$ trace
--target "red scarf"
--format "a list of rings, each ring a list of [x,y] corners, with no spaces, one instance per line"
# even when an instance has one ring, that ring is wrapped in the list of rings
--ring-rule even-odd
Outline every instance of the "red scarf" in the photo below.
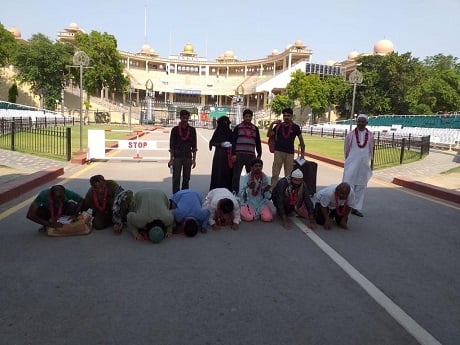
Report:
[[[182,131],[182,126],[183,125],[179,124],[179,136],[183,142],[184,141],[185,141],[189,139],[190,135],[190,126],[187,125],[186,127],[187,129],[187,131],[184,137]]]
[[[231,224],[232,222],[233,216],[233,212],[227,213],[228,214],[223,214],[223,213],[220,206],[220,200],[217,205],[216,216],[216,224],[219,226],[226,226]]]
[[[344,204],[343,206],[339,206],[339,199],[338,194],[339,193],[335,192],[335,196],[336,212],[335,210],[336,215],[340,216],[344,216],[347,213],[348,209],[348,205],[347,203],[348,199],[346,199]]]
[[[60,199],[58,202],[59,204],[58,207],[58,211],[56,215],[55,213],[54,200],[51,195],[51,191],[49,194],[49,206],[51,217],[51,221],[54,222],[58,220],[62,215],[63,211],[63,203]]]
[[[362,145],[360,144],[359,133],[358,128],[355,128],[355,135],[358,147],[361,148],[365,147],[367,145],[369,136],[369,132],[367,128],[365,128],[366,133],[365,134],[365,139],[363,144]]]
[[[96,207],[99,211],[103,211],[106,209],[107,203],[107,199],[108,189],[106,184],[104,184],[104,193],[103,195],[102,206],[99,202],[97,190],[96,192],[94,189],[93,194],[93,200]]]
[[[261,172],[257,174],[251,170],[249,183],[253,182],[255,183],[254,188],[253,190],[252,188],[252,194],[253,196],[257,196],[261,191],[263,182],[263,175]]]

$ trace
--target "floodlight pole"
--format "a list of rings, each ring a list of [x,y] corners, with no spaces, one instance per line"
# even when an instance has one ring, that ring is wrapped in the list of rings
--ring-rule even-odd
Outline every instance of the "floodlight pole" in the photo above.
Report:
[[[350,73],[349,78],[349,82],[353,84],[353,89],[352,104],[350,116],[349,120],[350,124],[350,133],[352,129],[352,123],[353,119],[355,102],[356,88],[357,84],[361,84],[363,80],[363,76],[361,72],[356,69],[356,70]]]
[[[85,52],[81,51],[77,51],[74,55],[73,60],[73,62],[75,66],[69,66],[72,67],[80,67],[80,110],[79,119],[80,123],[79,144],[79,151],[82,152],[83,150],[82,146],[83,146],[82,142],[83,134],[83,118],[82,114],[83,94],[83,68],[89,65],[89,58],[87,54]]]
[[[243,103],[244,95],[244,89],[242,85],[241,84],[237,87],[236,91],[237,99],[236,98],[237,104],[237,113],[236,124],[239,124],[241,121],[241,108]]]

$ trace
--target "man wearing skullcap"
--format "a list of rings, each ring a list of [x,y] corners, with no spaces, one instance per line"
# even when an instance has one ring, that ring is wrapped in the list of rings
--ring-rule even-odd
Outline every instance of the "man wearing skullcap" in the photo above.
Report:
[[[369,164],[373,156],[374,144],[374,138],[373,133],[366,128],[368,121],[368,117],[361,113],[357,118],[357,124],[356,128],[348,133],[344,142],[344,149],[345,159],[343,177],[342,181],[347,183],[353,188],[355,195],[355,206],[351,209],[351,213],[359,217],[363,217],[362,211],[365,192],[368,182],[372,176],[372,172]]]
[[[169,200],[166,194],[160,190],[147,188],[138,191],[134,195],[131,207],[132,210],[127,214],[127,223],[128,229],[136,240],[144,240],[148,238],[144,234],[157,225],[164,229],[165,237],[171,237],[174,223],[174,217],[172,212],[169,207]]]
[[[314,215],[314,210],[312,202],[309,195],[308,188],[303,179],[303,174],[300,169],[296,169],[289,175],[280,179],[276,185],[272,192],[272,200],[276,208],[278,216],[280,217],[284,228],[288,229],[291,227],[291,223],[288,217],[296,213],[304,218],[308,220],[308,227],[315,230],[317,227]]]

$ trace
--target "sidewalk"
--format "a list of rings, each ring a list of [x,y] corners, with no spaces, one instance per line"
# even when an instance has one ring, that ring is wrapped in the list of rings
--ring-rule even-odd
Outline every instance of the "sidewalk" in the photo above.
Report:
[[[420,161],[379,170],[373,172],[373,178],[389,183],[395,184],[450,201],[460,203],[460,173],[445,175],[439,175],[443,172],[456,167],[460,167],[460,163],[454,162],[455,152],[435,151],[430,151],[429,156]],[[53,180],[67,172],[80,169],[82,165],[73,163],[53,160],[7,150],[0,150],[0,164],[8,168],[0,168],[0,204],[4,203],[43,184]],[[343,162],[329,159],[325,157],[314,155],[315,159],[322,160],[332,164],[343,166]],[[79,161],[84,162],[84,158]]]

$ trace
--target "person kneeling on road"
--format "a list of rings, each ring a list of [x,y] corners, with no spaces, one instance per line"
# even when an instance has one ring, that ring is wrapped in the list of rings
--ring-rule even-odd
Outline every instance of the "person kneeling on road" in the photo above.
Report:
[[[314,216],[314,210],[312,202],[310,198],[308,188],[306,184],[303,180],[303,174],[300,169],[295,169],[290,175],[279,180],[272,192],[272,200],[276,208],[278,216],[280,216],[282,221],[283,227],[288,230],[291,226],[291,223],[288,217],[295,213],[308,220],[308,227],[315,230],[317,227]]]
[[[351,209],[354,205],[355,199],[354,192],[348,183],[342,182],[344,183],[330,185],[318,191],[313,197],[315,205],[315,218],[317,223],[324,226],[327,230],[331,229],[331,219],[335,219],[337,225],[344,229],[348,229],[347,221]]]
[[[202,206],[210,210],[209,223],[212,226],[213,230],[218,230],[225,226],[230,225],[233,230],[238,230],[240,221],[241,221],[239,203],[236,197],[226,188],[215,188],[208,193]]]
[[[30,220],[41,225],[40,232],[46,232],[46,227],[59,228],[64,225],[58,221],[63,216],[76,216],[80,213],[83,203],[83,198],[77,193],[69,189],[67,189],[62,185],[55,185],[50,188],[41,191],[33,201],[28,210],[26,217]]]
[[[183,233],[190,237],[195,236],[199,229],[203,233],[207,233],[207,228],[210,211],[207,209],[202,207],[202,198],[198,191],[187,189],[176,192],[170,197],[170,208],[173,209],[174,215],[174,219],[176,223],[176,229],[174,233]]]
[[[134,193],[133,202],[131,207],[132,211],[127,214],[127,222],[128,230],[132,232],[133,236],[136,240],[142,240],[147,239],[143,233],[150,227],[156,231],[158,231],[157,227],[165,229],[165,237],[171,237],[174,223],[174,219],[172,211],[169,208],[169,200],[166,194],[160,190],[150,189],[144,189]],[[161,220],[162,226],[158,226],[152,222]]]

